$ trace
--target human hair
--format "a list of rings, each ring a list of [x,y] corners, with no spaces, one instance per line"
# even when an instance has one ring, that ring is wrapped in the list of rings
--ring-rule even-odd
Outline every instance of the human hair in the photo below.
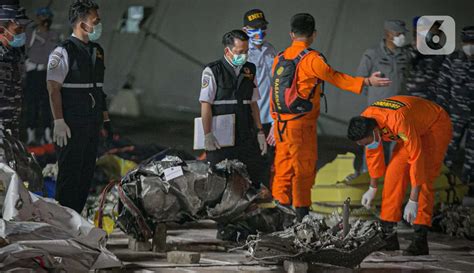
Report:
[[[373,130],[377,127],[377,123],[375,119],[361,116],[356,116],[358,117],[353,117],[350,121],[347,133],[348,140],[349,139],[353,141],[358,141],[371,135]]]
[[[238,39],[242,41],[248,41],[249,39],[248,35],[245,32],[241,30],[236,29],[229,32],[225,33],[222,39],[222,45],[223,43],[224,47],[228,47],[232,49],[234,46],[235,39]]]
[[[70,6],[69,13],[69,21],[72,26],[74,26],[78,21],[86,19],[88,15],[91,10],[98,10],[99,8],[98,4],[91,0],[77,0]]]
[[[298,13],[291,18],[291,32],[295,34],[296,36],[305,37],[309,37],[314,34],[315,28],[315,21],[313,16],[307,13]]]

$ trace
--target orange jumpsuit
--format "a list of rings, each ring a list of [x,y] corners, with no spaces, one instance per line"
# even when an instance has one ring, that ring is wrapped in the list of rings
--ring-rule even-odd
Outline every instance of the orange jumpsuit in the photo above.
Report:
[[[378,149],[366,149],[366,156],[369,173],[372,178],[379,178],[385,175],[382,197],[382,208],[380,218],[385,221],[394,222],[400,221],[402,217],[401,207],[404,200],[406,190],[410,181],[412,186],[421,185],[418,210],[414,224],[431,226],[431,222],[434,200],[433,182],[439,174],[442,163],[449,143],[452,137],[452,126],[448,114],[437,104],[421,98],[408,96],[396,96],[376,102],[367,108],[361,115],[375,119],[381,132],[382,141],[396,141],[396,145],[390,162],[386,168],[384,159],[383,146],[379,145]]]
[[[311,204],[311,188],[314,182],[316,173],[317,151],[317,120],[319,116],[320,108],[320,96],[321,90],[319,85],[312,100],[313,106],[312,111],[301,118],[294,120],[288,122],[285,130],[282,136],[283,141],[276,137],[275,170],[274,181],[272,187],[272,196],[282,204],[287,205],[293,204],[294,207],[309,207]],[[357,94],[361,92],[364,78],[360,77],[354,77],[335,71],[323,61],[318,52],[311,52],[300,61],[296,75],[298,90],[301,96],[306,97],[310,94],[311,90],[318,79],[329,82],[339,88],[353,92]],[[306,43],[299,41],[294,41],[290,47],[285,50],[284,55],[285,59],[293,59],[297,57],[301,51],[309,47]],[[274,112],[272,116],[275,121],[275,137],[278,136],[277,120],[277,116]],[[287,120],[293,118],[294,114],[281,114],[282,120]],[[278,57],[276,57],[273,66],[273,70],[278,62]]]

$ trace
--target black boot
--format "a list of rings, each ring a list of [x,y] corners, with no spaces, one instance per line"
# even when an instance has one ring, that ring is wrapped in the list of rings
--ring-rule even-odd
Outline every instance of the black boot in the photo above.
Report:
[[[389,251],[393,251],[401,249],[400,248],[397,232],[395,230],[396,223],[394,222],[381,221],[382,230],[383,232],[386,244],[381,250]]]
[[[295,207],[296,215],[296,219],[298,223],[302,221],[305,216],[309,214],[309,207],[297,207],[296,209]]]
[[[415,231],[413,237],[411,244],[408,247],[403,253],[404,256],[410,256],[429,255],[429,250],[427,238],[428,230],[428,226],[420,225],[413,225]]]

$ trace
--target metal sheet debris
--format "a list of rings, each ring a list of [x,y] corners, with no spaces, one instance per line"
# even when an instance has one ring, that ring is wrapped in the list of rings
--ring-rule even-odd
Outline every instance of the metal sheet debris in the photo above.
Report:
[[[304,218],[302,222],[284,230],[268,234],[259,234],[249,236],[247,240],[247,247],[251,258],[259,261],[278,262],[286,260],[297,260],[314,263],[322,263],[353,268],[360,264],[364,258],[385,245],[382,235],[381,227],[378,222],[357,220],[352,222],[348,233],[345,237],[342,222],[332,227],[327,226],[325,220],[309,215]]]
[[[200,161],[184,161],[179,156],[167,155],[159,159],[155,158],[144,162],[127,174],[117,186],[123,208],[118,219],[118,224],[123,231],[141,240],[149,239],[157,223],[175,222],[180,223],[205,219],[215,220],[221,228],[218,237],[227,240],[245,240],[248,234],[254,234],[258,231],[269,232],[280,230],[286,225],[291,225],[294,215],[292,210],[275,203],[267,207],[260,204],[271,201],[271,196],[266,188],[258,189],[254,188],[249,178],[244,164],[238,161],[222,161],[212,171],[207,163]],[[180,167],[183,174],[171,179],[166,179],[165,170],[174,167]]]

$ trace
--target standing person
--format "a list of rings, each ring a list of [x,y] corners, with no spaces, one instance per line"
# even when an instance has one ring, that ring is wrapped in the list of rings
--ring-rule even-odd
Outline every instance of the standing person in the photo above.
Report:
[[[53,15],[52,11],[46,7],[36,9],[36,24],[27,29],[26,54],[27,54],[26,65],[26,85],[25,96],[26,106],[27,144],[37,144],[52,143],[52,137],[50,128],[52,123],[48,92],[46,84],[46,80],[48,57],[59,41],[59,36],[57,32],[49,30],[52,23]],[[37,134],[41,140],[37,141]]]
[[[409,95],[416,96],[427,99],[431,101],[435,101],[436,97],[433,84],[437,79],[444,57],[443,55],[424,55],[419,52],[416,45],[417,37],[417,23],[420,17],[415,17],[413,20],[413,42],[408,48],[409,60],[406,71],[406,90]]]
[[[241,30],[233,30],[224,35],[222,41],[224,48],[224,57],[207,65],[202,74],[202,83],[200,97],[202,122],[205,135],[205,147],[207,154],[207,159],[212,166],[226,159],[238,159],[246,165],[252,183],[258,188],[262,182],[262,157],[267,151],[266,141],[262,126],[257,102],[260,97],[256,82],[256,69],[254,64],[247,62],[248,44],[249,37]],[[211,129],[213,116],[235,114],[235,145],[231,147],[221,147]]]
[[[405,25],[405,22],[400,20],[386,20],[384,23],[384,37],[378,46],[366,50],[363,55],[357,70],[357,75],[366,77],[375,71],[381,71],[382,75],[392,79],[392,84],[388,86],[375,90],[374,87],[366,87],[367,101],[369,105],[379,100],[404,93],[405,71],[409,61],[405,34],[408,30]],[[384,147],[386,163],[388,163],[393,147],[388,143],[384,143]]]
[[[260,113],[260,117],[265,135],[269,141],[269,144],[267,152],[263,159],[262,172],[265,172],[262,176],[262,182],[266,187],[270,189],[271,169],[273,165],[274,157],[274,135],[270,133],[273,121],[270,111],[270,98],[271,76],[271,72],[273,61],[277,53],[272,44],[265,39],[268,23],[262,10],[257,9],[253,9],[245,13],[243,21],[243,29],[249,37],[249,41],[248,62],[255,64],[256,68],[256,79],[257,85],[260,95],[258,102]]]
[[[26,17],[25,11],[19,4],[19,0],[0,0],[0,125],[3,125],[3,128],[11,131],[13,137],[19,139],[20,129],[20,119],[22,108],[22,101],[23,97],[22,86],[22,82],[24,59],[24,52],[23,48],[26,38],[24,31],[24,26],[31,21]]]
[[[368,99],[368,106],[376,101],[396,95],[401,94],[404,89],[404,72],[409,61],[407,53],[406,40],[405,33],[409,31],[402,20],[386,20],[384,23],[384,37],[378,46],[366,50],[363,55],[357,70],[357,76],[367,77],[376,71],[380,71],[385,76],[392,80],[392,84],[383,88],[366,87]]]
[[[464,135],[466,135],[465,154],[461,176],[461,180],[466,184],[470,184],[468,196],[474,198],[474,95],[474,26],[468,26],[463,28],[461,33],[462,49],[456,51],[447,57],[443,63],[437,82],[437,103],[442,106],[450,115],[453,126],[453,138],[449,146],[445,162],[448,167],[452,168],[455,161],[459,153],[460,145]]]
[[[102,125],[110,131],[110,122],[106,106],[105,95],[102,89],[105,69],[104,62],[104,52],[100,45],[94,42],[101,37],[102,25],[98,11],[99,7],[96,3],[90,0],[78,0],[71,5],[69,11],[69,20],[73,29],[73,34],[58,46],[50,55],[48,65],[47,82],[54,122],[53,139],[59,148],[58,165],[59,170],[57,182],[56,197],[60,204],[71,208],[80,213],[85,205],[94,171],[99,140],[99,132]]]
[[[276,149],[275,162],[275,175],[272,188],[273,197],[283,205],[296,207],[297,220],[301,221],[304,216],[308,214],[311,203],[311,188],[314,182],[316,174],[317,150],[317,121],[320,111],[321,81],[326,81],[342,89],[358,94],[362,91],[363,86],[367,85],[374,86],[387,86],[391,82],[386,78],[380,78],[380,72],[374,72],[369,78],[355,77],[333,70],[317,52],[309,48],[316,38],[315,22],[313,17],[305,12],[293,16],[291,20],[291,29],[290,36],[293,44],[275,58],[273,68],[272,93],[272,116],[275,122]],[[282,101],[289,97],[297,97],[296,110],[305,109],[297,113],[281,113]],[[297,92],[292,94],[283,92],[284,88],[290,89]],[[289,64],[285,68],[284,64]]]
[[[404,255],[428,255],[429,251],[427,239],[428,230],[431,224],[434,202],[434,192],[433,185],[434,181],[439,175],[444,156],[452,136],[452,126],[448,114],[437,104],[421,98],[410,96],[396,96],[373,103],[359,116],[351,119],[348,129],[348,138],[360,145],[366,147],[366,156],[370,177],[370,188],[362,197],[362,205],[369,209],[377,191],[378,178],[384,177],[384,186],[382,196],[382,205],[380,217],[387,243],[386,250],[399,250],[399,243],[394,227],[402,218],[402,212],[401,207],[405,197],[405,192],[409,184],[411,184],[410,197],[403,213],[403,217],[407,222],[412,223],[415,232],[411,243],[408,248],[404,251]],[[393,156],[387,168],[385,162],[381,141],[388,142],[396,141]]]

